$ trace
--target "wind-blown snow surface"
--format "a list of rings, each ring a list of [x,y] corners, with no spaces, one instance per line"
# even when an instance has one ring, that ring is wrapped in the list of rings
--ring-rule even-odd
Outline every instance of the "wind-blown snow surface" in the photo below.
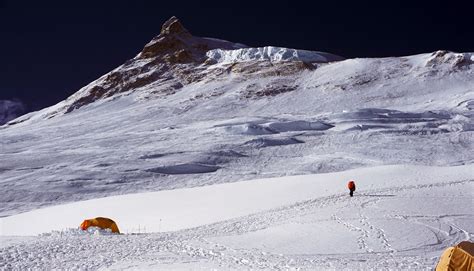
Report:
[[[203,269],[230,269],[343,268],[401,268],[414,268],[423,269],[433,267],[443,249],[460,241],[474,238],[474,213],[472,209],[472,193],[474,186],[473,165],[452,167],[388,166],[358,169],[335,173],[275,178],[158,192],[111,197],[51,207],[0,219],[0,233],[8,235],[24,235],[49,233],[33,239],[0,237],[10,244],[0,249],[2,267],[15,269],[48,268],[120,269],[124,268]],[[141,235],[90,235],[74,229],[85,218],[105,215],[113,217],[123,233],[141,232]],[[354,198],[349,198],[344,182],[349,178],[356,178],[358,187]],[[51,230],[62,230],[51,234]]]
[[[17,100],[0,100],[0,125],[2,125],[20,116],[26,112],[26,107],[21,101]]]

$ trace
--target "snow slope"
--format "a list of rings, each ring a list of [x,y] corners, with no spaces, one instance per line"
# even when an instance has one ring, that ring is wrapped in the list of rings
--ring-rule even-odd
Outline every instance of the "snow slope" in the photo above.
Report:
[[[152,86],[129,94],[96,101],[66,114],[44,119],[48,112],[57,110],[58,106],[25,116],[29,120],[0,128],[0,142],[2,149],[0,156],[0,188],[4,192],[0,212],[0,217],[54,204],[127,193],[163,190],[269,177],[319,173],[390,164],[410,164],[436,166],[471,164],[474,160],[473,152],[474,132],[473,112],[474,88],[472,65],[453,69],[452,52],[440,57],[433,53],[401,58],[367,59],[352,59],[324,65],[312,71],[307,70],[288,75],[242,74],[238,72],[184,86],[179,92],[166,96],[144,98],[144,94],[161,88]],[[426,65],[443,56],[436,69]],[[264,72],[272,68],[260,68]]]
[[[0,250],[0,259],[10,259],[2,267],[21,268],[108,268],[199,268],[300,268],[429,268],[434,266],[437,257],[445,247],[474,237],[474,213],[472,209],[473,175],[474,165],[452,167],[388,166],[350,170],[343,172],[267,179],[158,192],[111,197],[51,207],[0,219],[0,232],[4,235],[25,235],[47,233],[31,241],[30,238]],[[72,229],[79,225],[82,218],[108,216],[115,219],[125,236],[102,236],[82,234]],[[347,178],[356,178],[358,189],[354,198],[348,196],[345,186]],[[92,245],[111,249],[101,262],[93,249],[83,249]],[[37,251],[42,251],[42,258],[24,261]],[[129,235],[140,231],[143,235]],[[51,230],[63,230],[50,234]],[[85,259],[77,263],[77,257]],[[168,232],[159,234],[149,232]],[[31,221],[36,221],[32,228]]]
[[[469,165],[450,168],[440,168],[405,166],[387,166],[359,169],[342,172],[313,175],[293,176],[233,183],[155,192],[151,193],[141,193],[102,198],[46,208],[0,219],[0,235],[35,235],[61,229],[70,228],[80,224],[82,218],[102,216],[111,216],[119,220],[123,232],[132,232],[139,224],[150,232],[167,231],[173,231],[200,226],[255,213],[316,198],[326,197],[345,192],[345,184],[347,179],[354,178],[361,181],[359,185],[362,194],[366,190],[365,186],[371,189],[385,189],[415,185],[423,187],[435,184],[442,184],[447,180],[451,182],[469,181],[474,166]],[[40,218],[47,217],[52,217],[61,217],[60,222],[56,219],[44,220]],[[28,221],[38,221],[33,228],[29,225]]]

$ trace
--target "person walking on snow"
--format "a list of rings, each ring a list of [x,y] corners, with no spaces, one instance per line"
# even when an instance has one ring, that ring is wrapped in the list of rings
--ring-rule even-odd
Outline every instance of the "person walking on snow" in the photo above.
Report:
[[[350,190],[350,197],[353,197],[353,193],[356,189],[356,186],[354,180],[350,180],[347,185],[349,190]]]

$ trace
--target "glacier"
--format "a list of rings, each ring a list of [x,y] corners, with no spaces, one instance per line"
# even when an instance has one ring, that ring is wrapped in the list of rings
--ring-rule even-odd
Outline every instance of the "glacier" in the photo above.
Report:
[[[300,61],[312,63],[324,63],[342,60],[344,58],[327,53],[312,51],[292,49],[272,46],[265,46],[267,47],[249,48],[244,48],[232,50],[215,49],[207,51],[206,56],[217,63],[231,63],[251,61],[268,61],[272,62],[289,61]]]

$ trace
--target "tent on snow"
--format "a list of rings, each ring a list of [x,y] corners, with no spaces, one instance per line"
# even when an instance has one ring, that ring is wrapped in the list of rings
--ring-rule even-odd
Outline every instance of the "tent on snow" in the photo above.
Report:
[[[103,217],[96,217],[96,218],[84,220],[80,226],[81,230],[86,230],[90,227],[98,227],[102,229],[109,229],[114,233],[120,233],[120,232],[116,223],[111,219]]]
[[[469,271],[473,270],[474,252],[474,243],[467,241],[463,241],[456,246],[447,248],[442,254],[438,263],[436,267],[436,271],[455,270],[464,270]]]

